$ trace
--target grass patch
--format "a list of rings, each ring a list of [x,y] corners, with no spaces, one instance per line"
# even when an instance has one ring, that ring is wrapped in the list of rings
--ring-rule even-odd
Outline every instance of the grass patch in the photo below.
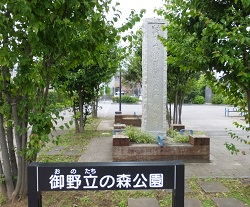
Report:
[[[152,143],[156,142],[156,138],[150,134],[142,131],[141,132],[140,128],[131,126],[126,126],[125,130],[125,134],[128,136],[130,141],[136,143]]]
[[[37,159],[38,162],[77,162],[79,158],[83,152],[85,150],[91,139],[91,138],[96,137],[110,136],[112,135],[112,131],[104,131],[107,133],[103,134],[103,131],[96,130],[98,125],[101,121],[101,119],[95,119],[89,118],[87,121],[85,128],[83,132],[84,133],[77,133],[76,134],[74,130],[69,130],[67,134],[63,135],[61,135],[58,139],[57,144],[53,143],[50,143],[39,155]],[[59,154],[55,155],[48,155],[45,153],[51,150],[54,146],[59,146],[63,148],[63,150],[61,150]],[[64,155],[66,151],[77,151],[79,155]]]
[[[181,133],[175,130],[169,129],[167,132],[167,136],[171,138],[173,142],[181,143],[185,143],[189,141],[189,135],[185,134],[181,135],[183,134],[179,134]]]
[[[181,143],[185,143],[189,142],[189,138],[190,132],[188,130],[183,132],[183,134],[179,134],[181,133],[177,131],[172,129],[169,129],[167,132],[167,136],[172,139],[172,142]],[[204,135],[204,133],[200,131],[193,131],[194,135],[193,133],[194,136],[200,135]]]

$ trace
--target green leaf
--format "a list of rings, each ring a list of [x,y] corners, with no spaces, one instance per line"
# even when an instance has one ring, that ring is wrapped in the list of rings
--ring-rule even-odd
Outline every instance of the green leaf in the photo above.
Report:
[[[68,123],[64,123],[65,126],[68,130],[70,127]]]

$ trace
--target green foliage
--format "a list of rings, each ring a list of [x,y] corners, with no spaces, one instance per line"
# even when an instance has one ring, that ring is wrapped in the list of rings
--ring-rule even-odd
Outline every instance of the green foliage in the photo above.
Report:
[[[121,103],[138,103],[139,101],[140,100],[136,97],[132,97],[128,95],[122,95],[121,98]],[[120,99],[119,97],[114,97],[112,98],[113,102],[118,103]]]
[[[167,0],[164,8],[158,10],[158,13],[166,18],[169,23],[167,27],[168,33],[171,37],[168,46],[170,56],[167,62],[172,62],[178,66],[190,70],[203,71],[209,81],[213,83],[214,87],[218,88],[223,95],[229,99],[230,103],[236,107],[240,107],[246,114],[245,119],[246,124],[250,124],[250,91],[249,87],[250,83],[250,70],[249,63],[250,55],[249,51],[250,43],[250,33],[249,24],[250,26],[249,10],[250,0],[220,1],[210,1],[206,0],[192,1],[188,1],[182,0],[178,1],[172,0]],[[215,101],[220,102],[219,98]],[[232,146],[228,144],[229,148]],[[188,44],[183,44],[185,42]]]
[[[33,161],[40,150],[50,140],[48,136],[55,127],[54,125],[59,117],[59,112],[62,108],[61,102],[67,96],[73,98],[67,100],[67,104],[78,104],[79,108],[92,101],[97,97],[100,83],[107,82],[116,71],[121,59],[117,41],[120,37],[121,33],[133,27],[141,18],[145,10],[137,14],[132,11],[125,23],[119,28],[114,27],[114,23],[120,16],[120,12],[113,6],[114,19],[110,20],[107,16],[110,9],[111,0],[103,1],[51,1],[3,0],[0,4],[0,37],[1,41],[0,54],[0,88],[1,132],[4,136],[0,147],[3,153],[3,164],[5,171],[5,178],[9,177],[7,184],[9,200],[13,195],[13,201],[25,195],[26,183],[25,177],[27,168],[26,158]],[[15,150],[9,149],[5,141],[15,138]],[[49,92],[51,88],[65,92],[65,97],[60,97],[59,93]],[[14,132],[14,136],[6,131],[6,126],[2,123],[12,123],[8,129]],[[15,171],[19,173],[16,181],[10,178]],[[10,153],[14,153],[15,160],[10,159]],[[30,129],[32,132],[30,137],[27,136]],[[18,169],[12,169],[16,165]]]
[[[225,145],[227,149],[232,153],[230,154],[237,154],[239,151],[240,150],[236,148],[235,144],[226,142]]]
[[[0,176],[0,184],[4,183],[5,182],[5,178],[3,174],[1,175]]]
[[[204,104],[205,102],[205,98],[202,96],[199,95],[195,97],[193,101],[194,104]]]
[[[128,53],[126,57],[126,60],[124,64],[127,69],[123,73],[124,83],[131,86],[136,86],[137,84],[141,84],[142,80],[142,30],[140,29],[138,30],[137,30],[135,35],[133,35],[133,37],[130,42],[130,47],[129,45]]]
[[[130,141],[136,143],[152,143],[156,142],[156,138],[154,137],[150,134],[142,131],[138,128],[131,126],[126,126],[125,130],[125,134],[128,136]]]
[[[204,97],[205,95],[205,88],[207,84],[207,81],[205,76],[204,75],[204,74],[195,73],[195,78],[191,79],[189,79],[187,86],[186,84],[187,89],[186,96],[185,94],[184,101],[186,103],[193,103],[194,98],[199,95]]]
[[[247,136],[243,138],[243,137],[238,135],[230,130],[228,131],[227,131],[230,137],[231,138],[247,145],[250,145],[250,139],[249,141],[250,136]],[[236,154],[240,151],[235,144],[227,142],[225,144],[227,148],[231,153],[232,154]],[[236,127],[248,132],[250,131],[250,126],[246,126],[238,123],[236,122],[233,123]]]
[[[105,88],[105,93],[109,95],[111,94],[111,88],[107,86]]]
[[[167,131],[167,135],[171,138],[172,138],[174,142],[181,143],[185,143],[189,141],[189,136],[185,134],[181,135],[183,134],[179,134],[181,133],[175,130],[170,129]]]
[[[7,198],[2,195],[0,191],[0,205],[2,205],[6,203],[7,199]]]
[[[224,98],[222,94],[214,94],[211,101],[213,105],[214,104],[220,104],[224,103]]]

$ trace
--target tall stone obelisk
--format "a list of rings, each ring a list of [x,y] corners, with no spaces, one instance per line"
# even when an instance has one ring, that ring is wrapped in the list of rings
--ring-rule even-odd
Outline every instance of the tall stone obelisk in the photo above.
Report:
[[[161,42],[158,37],[160,36],[167,37],[166,31],[163,31],[162,26],[167,24],[166,20],[160,19],[144,19],[142,27],[143,34],[142,47],[142,124],[141,126],[142,130],[150,133],[155,136],[160,135],[166,137],[167,124],[166,117],[167,91],[167,64],[166,59],[167,57],[166,50]]]

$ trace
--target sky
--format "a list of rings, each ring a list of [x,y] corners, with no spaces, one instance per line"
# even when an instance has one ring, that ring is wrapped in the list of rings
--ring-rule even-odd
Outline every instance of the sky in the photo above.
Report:
[[[143,18],[152,18],[157,17],[157,14],[152,11],[156,8],[164,7],[163,6],[163,5],[165,1],[161,0],[113,0],[113,4],[115,4],[115,2],[119,2],[120,4],[118,8],[122,13],[121,16],[120,20],[117,24],[121,24],[126,21],[126,19],[129,15],[131,10],[134,9],[138,14],[142,9],[146,9],[146,13]],[[140,27],[142,23],[143,22],[136,24],[136,27]]]

